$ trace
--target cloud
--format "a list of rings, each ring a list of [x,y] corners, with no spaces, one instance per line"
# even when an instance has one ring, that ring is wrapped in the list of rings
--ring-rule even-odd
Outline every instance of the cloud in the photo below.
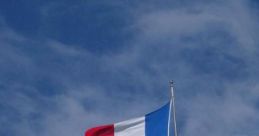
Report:
[[[4,127],[0,130],[1,134],[18,135],[18,134],[31,136],[32,135],[55,135],[59,134],[68,135],[82,135],[86,128],[97,123],[106,123],[125,118],[125,116],[139,115],[139,111],[131,112],[126,115],[126,111],[120,113],[115,111],[110,107],[124,108],[123,103],[127,103],[129,109],[135,110],[135,105],[140,102],[145,103],[139,99],[138,101],[129,103],[126,99],[133,101],[135,98],[130,96],[130,92],[115,92],[120,87],[113,87],[114,81],[104,81],[105,77],[102,77],[105,72],[105,76],[111,76],[114,71],[108,67],[107,58],[112,56],[103,57],[96,54],[91,53],[86,50],[72,47],[53,40],[36,41],[27,37],[17,38],[22,36],[13,32],[8,26],[4,26],[9,29],[1,32],[6,37],[1,37],[1,49],[2,54],[1,61],[3,67],[1,69],[2,78],[1,85],[1,105],[3,105],[3,115],[1,119],[1,125],[9,122],[14,124],[8,128]],[[113,114],[117,118],[108,118],[102,115]],[[143,104],[142,109],[142,113],[146,109]],[[15,34],[8,35],[11,31]],[[22,48],[18,45],[24,45]],[[10,98],[13,101],[9,102]],[[106,89],[107,85],[109,89]],[[15,114],[9,114],[10,112]]]
[[[46,37],[36,40],[18,33],[5,23],[1,23],[0,42],[1,66],[0,70],[1,80],[0,105],[3,109],[0,118],[0,126],[8,126],[0,129],[0,135],[54,136],[59,135],[67,136],[83,134],[85,129],[94,125],[115,122],[142,115],[157,108],[168,100],[167,81],[173,78],[176,82],[177,110],[177,117],[180,127],[180,135],[217,135],[228,136],[232,135],[245,136],[252,136],[258,134],[258,96],[259,98],[257,79],[258,56],[257,23],[258,18],[254,17],[247,2],[241,0],[235,1],[226,1],[206,2],[198,1],[199,5],[189,1],[170,8],[158,7],[152,2],[142,8],[136,8],[128,7],[134,17],[133,23],[125,27],[134,31],[134,37],[116,53],[106,53],[100,54],[90,51],[86,48],[71,44],[67,44],[52,38]],[[146,11],[151,4],[151,9]]]
[[[140,14],[136,26],[139,33],[135,45],[135,50],[131,52],[136,56],[135,52],[139,52],[141,57],[131,57],[136,58],[137,64],[144,63],[143,65],[149,65],[159,76],[158,80],[164,80],[173,77],[179,82],[177,90],[181,90],[178,100],[179,105],[179,118],[184,117],[179,122],[185,126],[181,128],[181,135],[255,135],[259,132],[255,128],[258,124],[258,119],[255,114],[258,114],[258,107],[254,105],[257,102],[246,102],[253,98],[258,99],[257,95],[250,93],[257,89],[256,77],[252,76],[258,71],[253,68],[258,65],[255,61],[258,57],[258,50],[256,37],[257,23],[258,18],[254,18],[251,13],[248,3],[244,1],[226,1],[228,2],[206,4],[195,7],[188,8],[162,9],[154,10],[149,13]]]

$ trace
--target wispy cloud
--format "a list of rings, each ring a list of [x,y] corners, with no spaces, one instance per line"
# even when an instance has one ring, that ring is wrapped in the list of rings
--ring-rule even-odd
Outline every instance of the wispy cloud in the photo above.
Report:
[[[0,105],[1,109],[0,118],[1,129],[0,135],[54,136],[59,135],[67,136],[76,135],[82,135],[86,128],[94,125],[114,122],[142,115],[153,110],[167,101],[168,97],[167,81],[173,78],[176,82],[177,108],[180,135],[190,136],[192,135],[253,136],[259,133],[257,127],[259,123],[258,112],[258,65],[258,41],[256,37],[258,33],[258,18],[253,14],[247,1],[237,0],[206,2],[198,1],[198,4],[190,1],[184,2],[175,1],[176,5],[164,6],[153,4],[156,2],[150,2],[140,8],[127,7],[128,13],[134,20],[123,28],[133,33],[133,38],[116,52],[111,53],[107,52],[102,54],[93,52],[82,46],[64,43],[53,38],[43,37],[39,39],[31,38],[17,32],[5,22],[4,18],[0,19],[0,57],[0,76]],[[44,17],[48,12],[44,11]]]

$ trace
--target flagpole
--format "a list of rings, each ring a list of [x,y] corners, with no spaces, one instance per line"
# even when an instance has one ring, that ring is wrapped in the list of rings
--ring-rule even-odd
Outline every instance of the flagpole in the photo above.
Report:
[[[170,131],[171,133],[170,129],[171,131],[171,118],[172,104],[172,97],[171,96],[173,95],[170,95],[170,103],[169,108],[168,121],[168,125],[167,132],[168,130],[167,135],[168,136],[170,136]],[[170,90],[170,92],[171,92],[171,91]]]
[[[174,111],[173,112],[173,116],[174,130],[174,136],[177,136],[178,135],[177,130],[176,115],[175,100],[174,89],[173,84],[173,80],[171,80],[170,82],[169,80],[170,87],[171,97],[170,104],[170,112],[171,114],[171,110],[172,110]],[[171,109],[171,107],[174,108],[172,109]]]

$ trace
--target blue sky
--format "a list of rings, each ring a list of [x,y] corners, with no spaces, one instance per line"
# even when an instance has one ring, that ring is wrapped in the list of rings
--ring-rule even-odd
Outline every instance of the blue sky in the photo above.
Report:
[[[66,136],[82,135],[87,128],[102,124],[112,123],[141,116],[156,109],[167,102],[169,98],[168,81],[172,79],[175,81],[177,116],[180,136],[204,135],[217,136],[254,136],[259,134],[259,86],[258,82],[259,78],[259,42],[258,38],[259,32],[259,3],[255,0],[195,0],[166,0],[162,1],[148,0],[141,1],[137,0],[107,0],[78,0],[72,1],[62,0],[2,0],[0,6],[0,136],[55,136],[59,135]]]

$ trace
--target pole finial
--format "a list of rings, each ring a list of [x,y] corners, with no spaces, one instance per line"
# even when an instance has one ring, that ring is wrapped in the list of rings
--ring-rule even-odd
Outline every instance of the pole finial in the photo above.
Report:
[[[172,87],[174,83],[173,80],[171,80],[169,81],[170,87]]]

